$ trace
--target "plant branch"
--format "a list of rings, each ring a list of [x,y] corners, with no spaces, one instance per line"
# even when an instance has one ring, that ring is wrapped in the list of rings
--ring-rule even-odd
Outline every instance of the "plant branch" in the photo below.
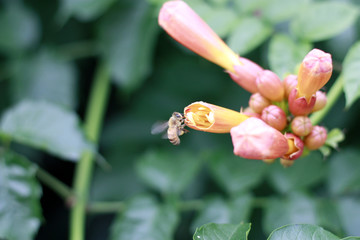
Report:
[[[74,189],[76,200],[70,214],[70,240],[81,240],[85,239],[85,218],[87,201],[94,162],[94,152],[90,151],[83,152],[83,154],[76,168],[74,179]],[[93,142],[95,146],[97,145],[100,131],[107,102],[110,83],[110,78],[108,69],[106,65],[100,64],[98,67],[95,78],[93,83],[85,119],[84,130],[89,140]]]
[[[343,79],[341,75],[340,75],[332,86],[330,90],[327,94],[327,103],[325,107],[321,110],[312,114],[310,118],[311,121],[313,125],[318,125],[330,110],[336,102],[342,93],[343,91]]]

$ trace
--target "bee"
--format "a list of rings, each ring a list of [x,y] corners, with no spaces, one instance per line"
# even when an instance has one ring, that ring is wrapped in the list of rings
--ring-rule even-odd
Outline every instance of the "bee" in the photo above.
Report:
[[[165,137],[169,139],[170,142],[174,145],[178,145],[180,144],[180,140],[179,136],[183,135],[185,133],[189,131],[185,128],[184,116],[180,113],[175,111],[167,122],[157,123],[154,124],[151,131],[152,134],[157,134],[162,132],[166,130],[167,128],[167,132],[165,133]]]

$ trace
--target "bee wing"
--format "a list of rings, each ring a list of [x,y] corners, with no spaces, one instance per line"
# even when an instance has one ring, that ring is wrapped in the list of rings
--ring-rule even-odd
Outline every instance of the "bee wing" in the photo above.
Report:
[[[165,131],[168,127],[168,122],[166,121],[164,122],[158,122],[154,123],[151,129],[151,134],[153,134],[153,135],[161,133]]]

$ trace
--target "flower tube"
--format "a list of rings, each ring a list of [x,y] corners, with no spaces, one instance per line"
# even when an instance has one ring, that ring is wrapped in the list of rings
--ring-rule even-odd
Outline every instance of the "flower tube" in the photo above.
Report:
[[[215,133],[229,133],[232,128],[238,125],[250,117],[239,112],[211,104],[200,101],[191,104],[184,108],[185,125],[196,130]]]
[[[159,24],[170,36],[183,45],[199,55],[231,72],[234,72],[234,65],[241,65],[238,55],[234,53],[214,31],[183,1],[169,1],[164,3],[160,11],[158,19]]]

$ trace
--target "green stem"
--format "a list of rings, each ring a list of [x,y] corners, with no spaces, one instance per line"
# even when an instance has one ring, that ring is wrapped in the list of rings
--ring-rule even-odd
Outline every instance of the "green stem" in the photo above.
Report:
[[[71,189],[66,185],[53,176],[43,169],[39,167],[38,167],[36,172],[36,176],[46,185],[63,198],[68,201],[71,201],[73,197],[73,193]]]
[[[76,168],[74,179],[74,189],[76,200],[70,215],[70,240],[83,240],[85,236],[85,219],[86,207],[94,162],[94,152],[90,151],[83,152],[83,154]],[[92,88],[88,107],[85,118],[84,130],[89,140],[93,142],[95,146],[97,145],[100,131],[107,102],[110,83],[110,78],[108,70],[105,65],[102,64],[98,67]]]
[[[330,110],[336,102],[342,93],[343,91],[343,79],[341,75],[340,75],[332,86],[330,90],[327,94],[327,103],[325,107],[321,110],[312,114],[310,118],[311,121],[313,125],[318,125]]]

